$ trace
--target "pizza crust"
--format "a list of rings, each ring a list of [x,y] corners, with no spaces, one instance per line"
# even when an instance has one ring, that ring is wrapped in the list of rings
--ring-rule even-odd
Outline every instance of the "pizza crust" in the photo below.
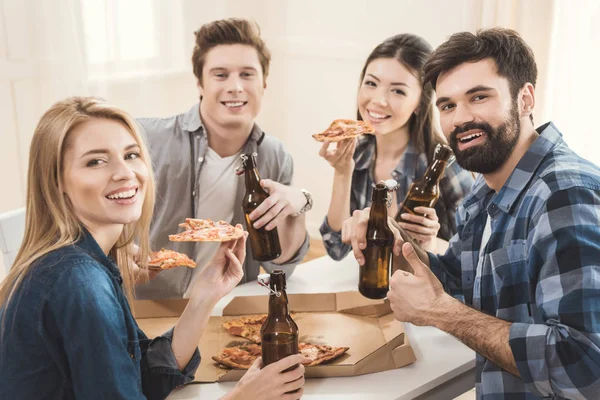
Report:
[[[195,268],[197,264],[186,255],[182,253],[171,250],[164,249],[159,250],[161,251],[152,252],[151,259],[148,264],[148,269],[159,270],[164,270],[176,267],[183,266],[191,268]]]
[[[169,240],[176,242],[225,242],[238,239],[245,235],[241,223],[234,226],[225,221],[218,221],[214,222],[209,219],[200,219],[186,218],[185,222],[178,225],[186,230],[178,234],[169,235]]]
[[[338,142],[356,137],[365,134],[374,134],[374,129],[367,121],[362,121],[343,119],[335,119],[326,130],[320,133],[311,135],[319,142]]]

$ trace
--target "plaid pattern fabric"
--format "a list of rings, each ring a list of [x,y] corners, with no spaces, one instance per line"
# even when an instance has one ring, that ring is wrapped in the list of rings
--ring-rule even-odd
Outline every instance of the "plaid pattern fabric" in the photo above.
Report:
[[[429,255],[432,270],[452,295],[464,294],[465,303],[487,314],[512,322],[509,343],[522,379],[503,370],[478,354],[476,387],[478,399],[600,399],[600,169],[570,150],[553,124],[549,123],[538,129],[541,134],[520,161],[502,189],[496,195],[479,176],[457,213],[458,231],[444,256]],[[480,274],[476,272],[481,243],[481,237],[487,218],[491,218],[492,233],[485,248]]]
[[[435,207],[441,227],[438,236],[443,239],[448,240],[456,233],[455,214],[457,208],[464,197],[470,190],[474,180],[471,173],[464,170],[455,162],[446,168],[444,176],[440,182],[440,198]],[[360,140],[354,153],[355,167],[352,179],[350,207],[350,214],[356,210],[361,210],[370,205],[374,180],[373,175],[376,147],[375,137],[371,135],[364,135]],[[411,184],[415,178],[421,178],[428,167],[427,154],[419,153],[410,141],[391,176],[398,182],[398,186],[396,199],[398,203],[402,202]],[[351,247],[341,242],[341,232],[335,232],[330,228],[326,215],[320,229],[326,250],[331,257],[336,260],[341,260],[351,251]]]

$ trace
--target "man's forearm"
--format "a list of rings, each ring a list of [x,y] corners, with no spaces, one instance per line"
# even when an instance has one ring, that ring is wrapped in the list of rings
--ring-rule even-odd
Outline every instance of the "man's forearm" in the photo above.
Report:
[[[306,239],[306,219],[304,214],[296,217],[287,216],[281,225],[277,228],[282,251],[281,256],[274,260],[273,263],[278,264],[284,264],[294,257]]]
[[[437,308],[430,316],[428,325],[434,326],[441,330],[450,334],[487,359],[509,372],[520,377],[509,343],[509,339],[511,323],[488,315],[467,306],[449,295],[444,295]]]

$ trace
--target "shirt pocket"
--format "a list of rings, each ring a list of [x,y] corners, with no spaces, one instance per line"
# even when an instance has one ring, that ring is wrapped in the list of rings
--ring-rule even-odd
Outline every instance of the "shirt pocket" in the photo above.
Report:
[[[524,240],[517,240],[506,246],[491,252],[488,257],[489,263],[489,275],[485,295],[494,297],[496,305],[496,316],[505,319],[512,321],[528,321],[530,317],[530,297],[529,276],[527,266],[528,255],[527,248],[527,242]]]

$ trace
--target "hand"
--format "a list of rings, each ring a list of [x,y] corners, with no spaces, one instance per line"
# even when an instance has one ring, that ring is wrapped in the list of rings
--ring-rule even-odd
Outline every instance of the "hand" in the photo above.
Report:
[[[140,261],[139,248],[136,244],[132,243],[129,248],[129,254],[131,258],[130,260],[131,262],[133,274],[135,278],[135,285],[146,283],[150,280],[154,279],[162,270],[150,270],[146,268],[139,268]],[[149,262],[151,258],[148,256],[147,262]]]
[[[302,387],[305,382],[304,374],[305,368],[301,363],[308,360],[300,354],[295,354],[278,361],[261,369],[262,365],[262,358],[258,358],[240,380],[232,391],[222,399],[233,400],[242,399],[273,400],[277,399],[292,400],[299,399],[303,393]],[[296,369],[283,373],[282,371],[296,364],[300,364]],[[292,393],[288,393],[297,390],[299,392]]]
[[[192,294],[198,293],[204,296],[210,293],[216,301],[229,293],[240,281],[244,275],[243,266],[246,254],[246,241],[248,233],[244,232],[242,238],[235,240],[221,243],[216,253],[206,266],[201,271],[194,286]],[[237,227],[242,228],[240,224],[236,224]]]
[[[327,141],[324,142],[318,154],[330,163],[329,164],[340,174],[350,174],[354,169],[355,163],[353,157],[356,148],[357,138],[351,138],[353,139],[348,139],[337,142],[335,148],[331,149],[330,148],[331,143]]]
[[[414,271],[414,274],[400,270],[396,271],[392,276],[390,282],[390,289],[387,294],[395,318],[399,321],[412,323],[420,326],[433,324],[430,320],[432,312],[439,309],[443,299],[448,296],[445,292],[441,283],[428,267],[419,258],[411,243],[405,243],[402,247],[402,254]]]
[[[411,221],[409,222],[398,222],[399,226],[405,230],[423,249],[436,254],[437,244],[437,236],[440,226],[438,217],[434,208],[422,207],[416,207],[414,211],[420,215],[414,215],[407,212],[402,214],[401,217],[406,221]]]
[[[253,227],[258,229],[266,225],[266,230],[271,230],[278,226],[286,217],[292,214],[297,213],[306,205],[306,197],[299,189],[276,182],[269,179],[262,179],[260,182],[262,187],[268,191],[269,197],[252,212],[249,217],[254,222]]]
[[[366,237],[370,212],[370,208],[366,208],[362,210],[355,210],[352,216],[343,222],[342,229],[342,243],[351,244],[354,255],[358,263],[362,266],[365,263],[363,251],[366,247]],[[391,222],[391,216],[388,219],[388,224],[393,233],[394,233],[395,239],[392,251],[396,256],[400,255],[402,245],[404,242],[399,231]]]

